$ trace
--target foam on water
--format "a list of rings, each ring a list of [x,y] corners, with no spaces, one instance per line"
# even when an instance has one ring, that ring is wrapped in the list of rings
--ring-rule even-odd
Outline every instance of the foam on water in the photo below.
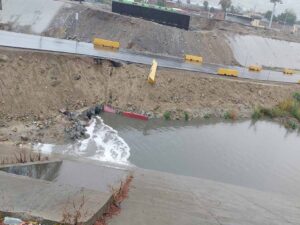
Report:
[[[119,136],[117,131],[103,122],[102,118],[98,117],[93,119],[90,125],[86,127],[87,131],[86,132],[89,136],[89,138],[83,140],[79,140],[71,144],[64,145],[42,144],[40,143],[34,146],[35,149],[45,154],[58,153],[89,158],[97,160],[121,164],[128,164],[128,160],[130,155],[130,149],[126,142]]]

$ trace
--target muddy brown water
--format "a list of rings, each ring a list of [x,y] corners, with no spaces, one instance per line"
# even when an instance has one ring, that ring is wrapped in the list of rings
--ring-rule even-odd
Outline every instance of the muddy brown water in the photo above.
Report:
[[[152,120],[147,122],[129,119],[119,116],[108,114],[103,114],[102,118],[106,124],[114,128],[130,147],[130,153],[129,162],[137,166],[144,168],[209,179],[232,184],[248,187],[270,192],[277,192],[292,195],[299,195],[300,185],[300,135],[296,132],[289,132],[282,126],[276,123],[269,121],[260,121],[253,123],[250,121],[229,122],[219,121],[208,121],[196,122]]]

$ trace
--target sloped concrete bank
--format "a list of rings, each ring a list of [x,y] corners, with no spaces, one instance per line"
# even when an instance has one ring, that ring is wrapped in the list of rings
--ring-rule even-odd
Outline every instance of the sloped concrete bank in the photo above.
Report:
[[[295,225],[300,223],[299,198],[264,192],[246,188],[198,178],[181,176],[136,168],[130,168],[133,179],[130,185],[128,196],[121,204],[121,211],[116,215],[107,219],[106,223],[110,225],[138,225],[142,224],[149,225],[153,224],[160,225],[207,225],[234,224],[245,225],[290,224]],[[0,182],[0,211],[6,215],[39,221],[43,224],[52,224],[63,221],[65,211],[72,215],[77,212],[82,213],[81,221],[85,224],[93,224],[103,213],[112,195],[107,193],[65,184],[59,184],[6,173],[0,171],[0,180],[6,182]],[[105,172],[114,175],[116,168],[108,167]],[[96,168],[100,166],[87,161],[79,163],[92,165]],[[90,170],[89,166],[80,168],[81,171]],[[81,205],[84,194],[84,207],[76,207]],[[70,221],[66,224],[75,224]]]
[[[112,193],[85,188],[84,185],[80,186],[75,186],[62,183],[52,182],[33,178],[51,178],[50,174],[54,175],[57,171],[56,167],[60,167],[63,161],[51,161],[49,162],[42,162],[10,165],[0,167],[0,178],[0,212],[2,216],[10,216],[19,218],[25,221],[36,221],[42,224],[72,224],[76,223],[90,225],[95,223],[107,210],[113,199]]]
[[[108,221],[109,225],[170,225],[231,225],[235,224],[244,225],[267,225],[271,224],[282,225],[296,225],[300,223],[300,218],[299,199],[273,194],[221,183],[208,180],[174,175],[166,173],[137,169],[134,174],[134,178],[129,193],[129,198],[123,202],[121,214]]]
[[[253,64],[276,68],[283,68],[300,69],[300,58],[299,54],[300,50],[300,43],[279,40],[257,36],[251,35],[228,35],[227,37],[235,58],[241,65],[248,66]]]

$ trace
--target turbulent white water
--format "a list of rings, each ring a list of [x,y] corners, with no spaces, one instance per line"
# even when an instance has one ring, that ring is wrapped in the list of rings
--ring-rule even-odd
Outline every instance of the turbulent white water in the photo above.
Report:
[[[83,140],[77,141],[71,144],[65,145],[42,144],[38,144],[34,146],[36,150],[42,153],[46,154],[57,153],[94,159],[96,160],[109,162],[123,164],[128,164],[128,160],[130,155],[130,149],[126,142],[118,135],[118,132],[111,127],[105,124],[101,118],[98,117],[93,119],[91,124],[87,128],[87,133],[89,134],[89,138]]]

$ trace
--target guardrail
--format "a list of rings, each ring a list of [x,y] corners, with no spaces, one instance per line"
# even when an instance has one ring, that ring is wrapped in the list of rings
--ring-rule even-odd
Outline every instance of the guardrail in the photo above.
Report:
[[[108,47],[118,49],[120,48],[120,43],[115,41],[107,40],[98,38],[94,38],[93,43],[95,48],[96,47]]]
[[[185,57],[184,57],[186,61],[190,61],[194,62],[203,63],[203,57],[194,55],[187,55],[189,54],[185,55]]]
[[[217,72],[218,75],[230,76],[237,77],[239,73],[238,70],[232,69],[223,68],[219,68]]]

